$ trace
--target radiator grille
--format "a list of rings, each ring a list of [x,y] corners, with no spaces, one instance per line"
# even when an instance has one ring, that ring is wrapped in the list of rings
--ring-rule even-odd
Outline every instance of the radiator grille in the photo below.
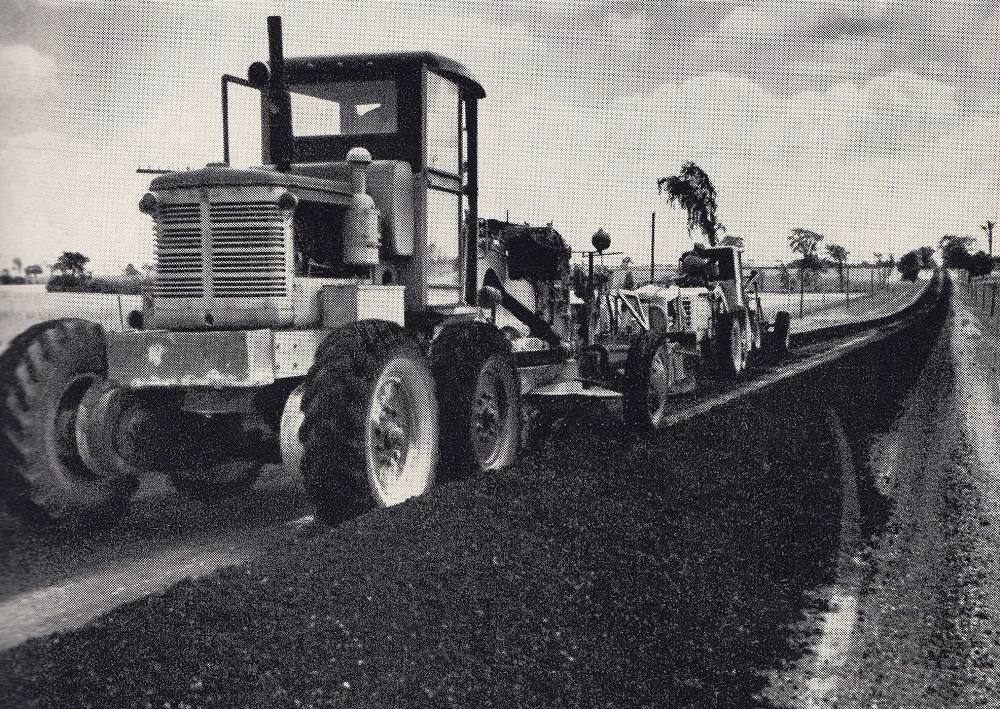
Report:
[[[283,215],[276,204],[264,202],[214,203],[209,208],[212,235],[212,273],[213,295],[217,297],[280,297],[286,295],[286,269]]]
[[[683,329],[688,330],[692,329],[692,300],[688,297],[680,297],[681,322]]]
[[[161,297],[186,298],[205,296],[205,269],[209,270],[207,281],[213,297],[284,297],[287,293],[284,215],[276,204],[265,202],[240,202],[236,203],[216,203],[208,206],[211,258],[208,264],[204,253],[201,223],[201,205],[197,203],[160,205],[155,228],[157,268],[153,294]]]
[[[157,267],[153,293],[157,296],[182,298],[203,296],[203,252],[201,240],[200,207],[198,203],[160,205],[154,230]]]

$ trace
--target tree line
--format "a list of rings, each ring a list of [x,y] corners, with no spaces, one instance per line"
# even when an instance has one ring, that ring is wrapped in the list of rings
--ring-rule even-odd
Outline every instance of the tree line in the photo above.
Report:
[[[108,277],[95,277],[87,267],[91,259],[80,252],[64,251],[54,263],[47,265],[51,275],[46,283],[46,290],[52,292],[85,292],[131,294],[139,294],[147,290],[155,268],[148,264],[142,264],[142,272],[131,263],[125,266],[121,275]],[[45,269],[40,265],[23,266],[22,259],[14,257],[12,261],[12,269],[4,268],[0,274],[0,285],[20,285],[38,282]]]

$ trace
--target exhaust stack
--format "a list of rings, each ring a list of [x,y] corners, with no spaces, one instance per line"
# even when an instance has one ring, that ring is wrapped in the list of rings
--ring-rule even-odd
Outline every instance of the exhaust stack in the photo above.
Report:
[[[292,133],[290,95],[286,86],[281,20],[280,16],[269,16],[268,21],[268,34],[270,73],[266,97],[270,158],[278,170],[284,172],[289,170],[294,157]]]

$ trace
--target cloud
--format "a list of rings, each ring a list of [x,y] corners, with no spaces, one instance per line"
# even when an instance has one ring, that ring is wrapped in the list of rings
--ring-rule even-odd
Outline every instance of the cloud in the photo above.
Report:
[[[57,85],[57,64],[53,58],[42,54],[32,47],[23,44],[0,45],[0,96],[9,97],[27,94],[51,91]]]
[[[59,86],[58,67],[55,58],[43,54],[27,44],[0,45],[0,137],[31,129],[40,119]]]
[[[48,45],[32,40],[26,63],[60,91],[19,130],[32,136],[6,146],[12,160],[0,175],[0,239],[57,250],[71,237],[112,259],[106,244],[109,232],[137,263],[150,242],[148,225],[134,210],[146,181],[133,175],[136,166],[196,167],[221,157],[218,77],[225,72],[242,75],[249,63],[266,55],[266,14],[283,15],[287,55],[430,49],[463,61],[487,88],[481,111],[481,213],[541,224],[551,220],[579,248],[602,226],[635,257],[645,256],[651,211],[656,210],[661,259],[674,260],[686,241],[683,216],[656,195],[656,179],[675,172],[686,159],[702,164],[720,188],[720,219],[767,257],[784,255],[790,227],[814,228],[857,253],[868,252],[872,241],[899,243],[898,252],[936,240],[943,233],[976,231],[962,223],[999,213],[997,181],[997,68],[991,59],[1000,10],[988,0],[951,3],[922,0],[811,2],[637,2],[628,6],[594,1],[512,3],[374,0],[348,3],[281,2],[265,8],[250,2],[215,2],[195,10],[188,3],[73,3],[46,9]],[[20,205],[33,205],[30,220]]]

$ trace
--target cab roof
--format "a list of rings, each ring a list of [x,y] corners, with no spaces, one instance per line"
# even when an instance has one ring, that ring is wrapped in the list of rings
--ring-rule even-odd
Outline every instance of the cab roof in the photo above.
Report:
[[[428,51],[419,52],[399,52],[376,54],[364,54],[291,58],[284,60],[289,81],[311,80],[313,74],[349,74],[353,72],[366,73],[371,71],[393,73],[400,70],[424,65],[449,78],[470,92],[477,98],[485,98],[485,90],[464,65],[447,57]]]

